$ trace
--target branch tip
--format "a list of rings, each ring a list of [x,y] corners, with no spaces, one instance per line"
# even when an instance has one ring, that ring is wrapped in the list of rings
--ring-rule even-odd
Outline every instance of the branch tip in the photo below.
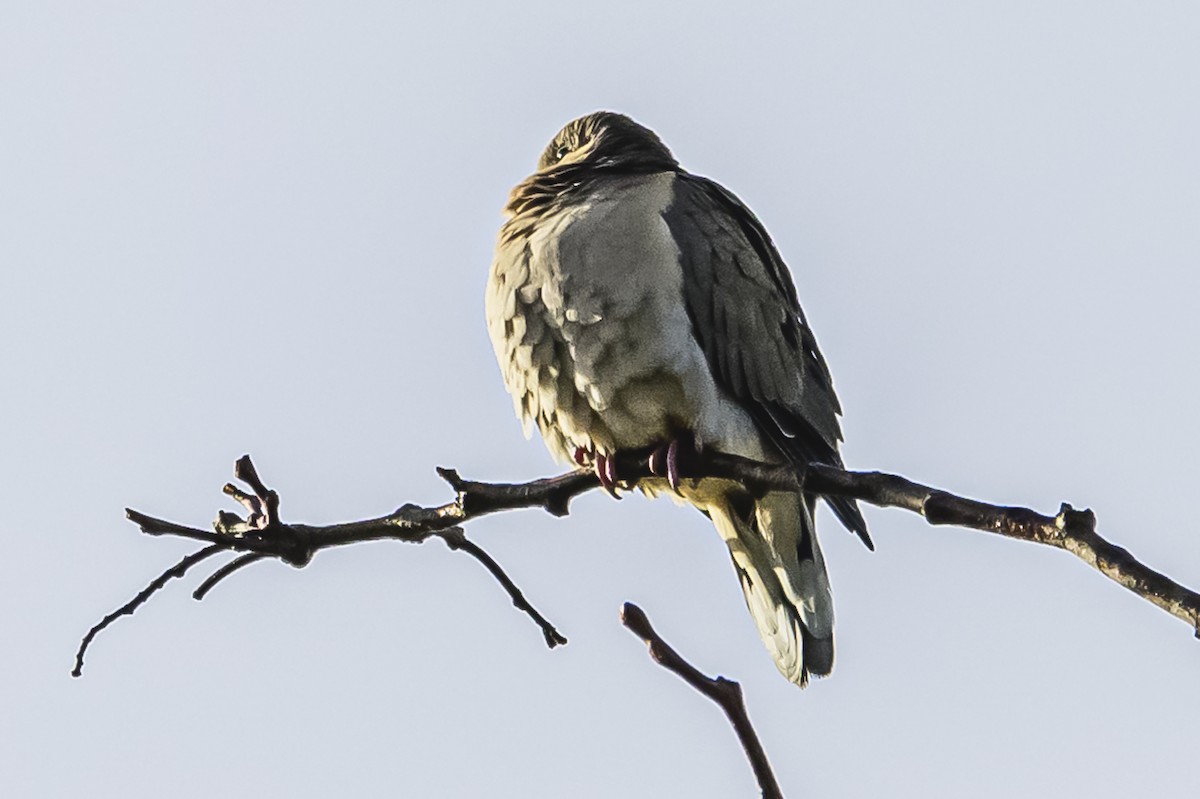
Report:
[[[246,453],[235,464],[234,477],[250,486],[256,496],[266,501],[270,492],[260,478],[250,456]]]
[[[456,491],[462,491],[464,482],[457,471],[457,470],[440,466],[435,468],[438,475]]]
[[[625,602],[622,606],[620,612],[620,621],[637,636],[648,642],[654,636],[654,632],[644,611],[638,606],[631,602]]]

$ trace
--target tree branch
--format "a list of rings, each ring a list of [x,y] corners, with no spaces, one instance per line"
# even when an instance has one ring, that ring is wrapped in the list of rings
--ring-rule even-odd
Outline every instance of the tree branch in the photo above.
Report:
[[[718,477],[733,480],[758,493],[774,490],[807,490],[818,494],[853,498],[882,507],[895,507],[919,513],[931,524],[959,526],[1062,549],[1073,554],[1114,581],[1188,624],[1200,638],[1200,595],[1141,563],[1129,552],[1103,538],[1096,531],[1096,518],[1090,510],[1076,510],[1064,502],[1055,516],[1042,515],[1029,508],[995,505],[951,494],[898,476],[879,472],[855,472],[815,463],[799,471],[791,466],[766,464],[708,450],[681,458],[679,469],[682,478]],[[438,470],[459,493],[459,501],[435,510],[439,513],[458,514],[459,522],[494,511],[520,507],[541,507],[555,515],[565,515],[570,498],[601,485],[594,474],[577,472],[517,485],[465,482],[454,471]],[[649,452],[627,454],[618,461],[618,472],[628,486],[653,475],[648,467]]]
[[[284,523],[279,517],[279,495],[264,485],[248,455],[238,460],[234,474],[252,489],[248,494],[230,483],[222,490],[246,508],[246,518],[221,510],[212,531],[190,527],[126,509],[127,517],[148,534],[177,536],[207,543],[204,558],[223,550],[244,553],[208,578],[195,593],[198,598],[242,566],[269,556],[302,568],[321,549],[367,541],[394,540],[420,543],[435,535],[479,560],[507,590],[514,605],[537,623],[550,647],[567,640],[536,610],[490,556],[466,540],[460,526],[480,516],[520,508],[541,508],[555,516],[565,516],[572,498],[601,485],[594,472],[576,471],[523,483],[488,483],[465,480],[452,469],[437,470],[456,492],[454,501],[428,508],[410,504],[379,518],[321,526]],[[897,476],[878,472],[852,472],[816,463],[802,469],[756,462],[710,450],[700,453],[682,453],[678,466],[681,479],[722,478],[734,481],[759,494],[774,490],[805,490],[819,494],[850,497],[882,507],[896,507],[922,514],[931,524],[961,526],[1067,550],[1114,581],[1189,624],[1200,638],[1200,595],[1144,565],[1124,549],[1096,534],[1094,513],[1063,504],[1055,516],[1044,515],[1027,508],[999,506],[965,498]],[[194,564],[181,562],[157,579],[133,601],[107,617],[84,637],[74,673],[78,676],[84,652],[97,633],[122,614],[132,613],[172,576],[179,576]],[[622,453],[616,467],[621,489],[632,489],[640,480],[655,477],[649,467],[650,451]]]
[[[728,717],[750,762],[764,799],[784,799],[763,748],[749,719],[739,683],[722,677],[711,678],[702,673],[682,657],[657,634],[646,615],[636,604],[626,602],[621,609],[621,622],[647,644],[651,659],[682,678],[687,684],[719,705]]]
[[[245,566],[269,557],[278,558],[299,568],[308,564],[318,549],[369,540],[392,539],[421,544],[430,537],[442,538],[450,549],[467,553],[481,563],[508,593],[514,606],[530,617],[539,627],[549,648],[568,643],[566,638],[535,608],[495,559],[483,549],[466,538],[464,531],[454,523],[456,502],[435,509],[408,505],[385,517],[358,522],[325,526],[289,525],[279,520],[279,495],[264,485],[248,454],[235,463],[235,477],[248,485],[253,493],[247,493],[230,483],[222,489],[248,511],[245,519],[227,511],[219,511],[212,532],[152,517],[127,507],[125,515],[147,534],[176,536],[205,542],[210,545],[187,557],[158,576],[132,600],[106,616],[85,634],[77,652],[72,676],[81,677],[85,654],[96,636],[120,616],[131,615],[173,577],[181,577],[198,562],[222,552],[237,551],[244,553],[220,567],[193,592],[193,598],[201,601],[214,586]]]

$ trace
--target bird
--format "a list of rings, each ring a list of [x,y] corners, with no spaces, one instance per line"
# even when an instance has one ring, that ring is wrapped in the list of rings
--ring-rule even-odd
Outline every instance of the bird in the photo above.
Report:
[[[510,191],[489,275],[485,303],[487,325],[503,378],[528,438],[536,425],[555,459],[595,471],[602,485],[615,496],[624,484],[616,470],[617,454],[645,448],[655,477],[636,483],[647,495],[670,494],[708,515],[726,544],[752,618],[780,673],[801,687],[832,672],[834,661],[832,591],[814,524],[817,495],[776,490],[759,496],[728,478],[679,479],[681,453],[712,450],[774,464],[842,466],[840,408],[828,368],[802,310],[790,272],[762,223],[738,197],[715,181],[685,171],[656,133],[623,114],[602,110],[571,121],[545,147],[532,174]],[[865,520],[853,499],[824,497],[842,524],[873,549]]]

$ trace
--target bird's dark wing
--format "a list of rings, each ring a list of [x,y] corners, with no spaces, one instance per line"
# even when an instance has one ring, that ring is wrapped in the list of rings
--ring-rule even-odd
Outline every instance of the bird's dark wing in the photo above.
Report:
[[[686,306],[692,326],[718,384],[749,412],[761,429],[787,459],[795,463],[817,462],[841,467],[839,414],[841,409],[833,388],[830,373],[803,315],[790,274],[762,224],[736,196],[711,180],[681,172],[676,178],[673,201],[663,215],[680,250]],[[841,521],[873,549],[863,517],[852,499],[832,497],[826,499]]]

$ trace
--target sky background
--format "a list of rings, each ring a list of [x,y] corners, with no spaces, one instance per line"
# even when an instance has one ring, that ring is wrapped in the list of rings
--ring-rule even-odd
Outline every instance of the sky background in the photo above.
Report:
[[[818,518],[837,603],[838,668],[803,692],[779,677],[755,632],[721,541],[702,515],[665,501],[586,495],[564,521],[531,511],[490,517],[467,527],[572,642],[553,652],[477,563],[438,544],[375,543],[321,553],[306,570],[260,563],[194,603],[200,572],[109,629],[93,645],[82,680],[68,676],[80,635],[193,547],[143,536],[122,517],[125,506],[203,527],[226,502],[219,492],[238,456],[249,451],[292,522],[338,522],[451,498],[433,467],[454,466],[471,479],[520,480],[557,472],[540,442],[524,440],[495,365],[483,319],[483,290],[503,201],[562,123],[601,107],[626,112],[658,131],[688,170],[719,179],[758,212],[787,259],[845,405],[846,460],[980,498],[1053,512],[1063,500],[1097,511],[1101,533],[1181,582],[1199,588],[1197,350],[1200,340],[1200,6],[1192,2],[644,3],[6,3],[0,9],[0,469],[5,509],[0,520],[0,792],[9,797],[755,796],[753,777],[720,711],[655,665],[616,618],[623,600],[640,602],[662,634],[701,669],[737,678],[784,790],[793,797],[954,797],[1188,795],[1200,791],[1200,646],[1186,626],[1061,552],[924,522],[901,510],[866,509],[879,551],[870,554],[824,510]]]

